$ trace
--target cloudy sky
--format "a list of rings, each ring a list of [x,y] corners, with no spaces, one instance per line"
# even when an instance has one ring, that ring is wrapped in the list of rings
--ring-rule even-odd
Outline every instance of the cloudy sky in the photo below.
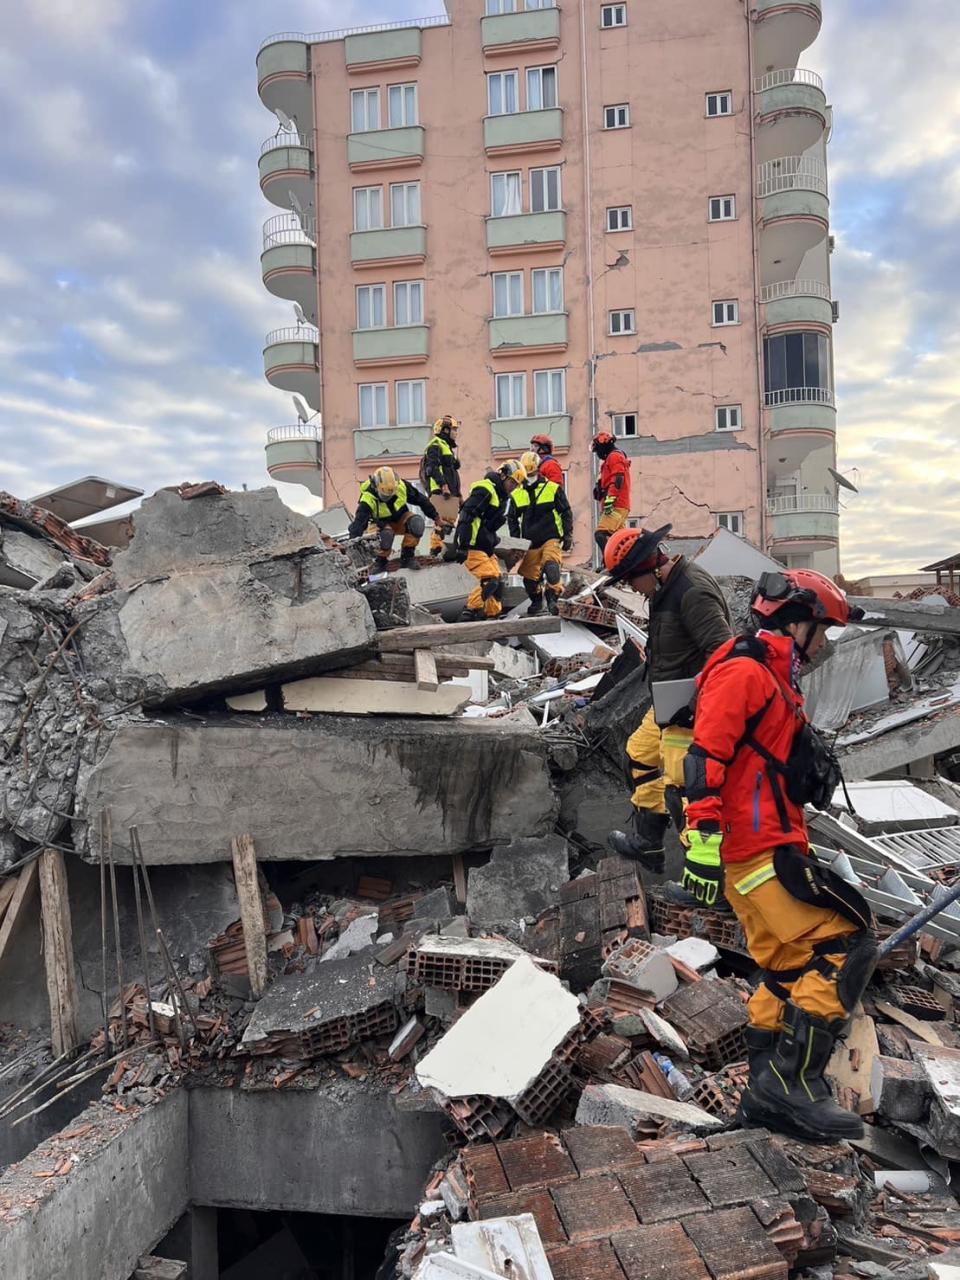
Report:
[[[5,122],[0,147],[0,486],[27,497],[81,474],[97,473],[151,488],[180,480],[216,477],[231,486],[264,484],[263,431],[290,418],[288,399],[264,383],[260,351],[265,331],[290,322],[289,307],[265,293],[258,271],[261,223],[273,211],[259,194],[255,167],[259,143],[274,130],[256,95],[255,52],[261,37],[279,29],[312,31],[439,11],[439,0],[94,0],[32,0],[5,8],[0,91]],[[802,63],[824,73],[837,118],[831,153],[835,293],[842,310],[836,334],[841,466],[860,486],[843,515],[844,569],[850,575],[917,566],[960,548],[957,459],[960,428],[960,12],[955,0],[824,0],[824,33]],[[307,491],[284,485],[284,497],[310,509]]]

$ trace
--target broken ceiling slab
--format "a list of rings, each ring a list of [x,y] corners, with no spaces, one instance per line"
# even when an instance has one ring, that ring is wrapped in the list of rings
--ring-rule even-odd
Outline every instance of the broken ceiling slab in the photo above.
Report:
[[[542,968],[550,968],[549,963],[530,956],[523,949],[504,938],[465,938],[440,934],[424,936],[409,952],[407,966],[412,981],[419,986],[454,991],[486,991],[495,985],[507,970],[519,959],[529,959]]]
[[[850,782],[847,786],[849,805],[843,787],[838,787],[833,798],[833,806],[854,812],[865,835],[875,835],[882,831],[907,831],[921,828],[957,825],[958,812],[907,779]]]
[[[526,643],[531,646],[544,662],[553,659],[566,659],[590,655],[599,643],[598,638],[590,629],[580,623],[562,620],[559,632],[555,634],[538,634],[527,638]]]
[[[83,765],[78,779],[74,831],[77,847],[94,860],[100,808],[111,808],[115,833],[137,824],[148,864],[230,860],[230,830],[251,833],[260,860],[320,859],[350,856],[399,856],[461,852],[551,832],[558,806],[551,784],[547,745],[534,730],[483,720],[394,719],[387,734],[382,723],[360,717],[219,718],[206,722],[173,716],[158,720],[121,724],[112,737],[103,737],[100,759]],[[372,778],[376,786],[358,786],[358,780]]]
[[[744,538],[719,527],[707,540],[705,546],[695,554],[696,563],[716,577],[728,576],[749,578],[755,581],[766,571],[782,572],[783,566]]]
[[[527,917],[535,917],[555,903],[561,886],[569,880],[569,848],[566,840],[558,835],[551,835],[535,840],[520,840],[495,848],[488,865],[469,869],[466,908],[468,916],[474,924],[489,927],[519,922]]]
[[[565,990],[556,977],[544,972],[528,957],[519,958],[490,990],[484,993],[420,1062],[415,1072],[422,1085],[435,1088],[448,1099],[480,1096],[509,1100],[518,1098],[541,1073],[560,1044],[581,1021],[577,998]]]
[[[881,631],[864,631],[836,644],[830,656],[801,679],[808,714],[817,728],[828,732],[840,729],[854,712],[883,704],[889,700],[890,693],[886,662],[886,645],[894,645],[902,663],[906,665],[906,658],[897,636]]]
[[[96,515],[143,495],[144,490],[96,476],[87,476],[69,482],[30,499],[31,503],[50,511],[64,521],[69,523]]]
[[[670,1120],[699,1133],[713,1132],[723,1127],[723,1122],[697,1106],[614,1084],[591,1085],[584,1089],[576,1114],[577,1125],[614,1125],[635,1132],[639,1122],[651,1119],[657,1121]]]
[[[65,561],[64,553],[50,541],[14,527],[0,525],[0,585],[23,589],[28,589],[35,584],[49,578]]]
[[[415,684],[400,681],[358,680],[330,676],[304,679],[282,685],[283,704],[287,711],[355,715],[434,716],[450,716],[462,708],[472,699],[471,688],[447,682],[435,691],[419,690]]]
[[[907,629],[916,632],[934,632],[943,635],[960,636],[960,610],[945,603],[931,603],[927,601],[893,600],[849,596],[849,603],[864,610],[863,622],[867,625]]]
[[[952,687],[930,698],[923,699],[908,710],[885,718],[866,731],[856,733],[838,741],[842,768],[848,782],[875,778],[879,775],[902,770],[915,762],[952,752],[960,748],[960,681]]]

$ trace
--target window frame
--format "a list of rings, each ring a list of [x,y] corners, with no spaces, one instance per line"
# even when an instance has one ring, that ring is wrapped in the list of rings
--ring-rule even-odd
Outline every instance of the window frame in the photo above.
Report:
[[[422,201],[421,183],[418,179],[413,181],[389,184],[390,206],[390,228],[418,226],[423,225],[422,214]],[[398,222],[395,219],[395,193],[399,192],[408,193],[411,189],[416,191],[417,216],[415,220]],[[402,201],[406,209],[407,197],[405,193]]]
[[[566,414],[566,368],[561,368],[533,370],[534,408],[534,417],[548,417]],[[539,388],[541,378],[547,378],[548,400],[547,407],[541,407]],[[560,393],[560,402],[559,407],[553,403],[553,387],[555,378],[559,379]]]
[[[393,281],[392,291],[393,311],[393,328],[416,327],[425,324],[425,283],[423,279]],[[411,313],[410,296],[419,296],[419,318],[399,321],[397,317],[399,312],[398,299],[401,290],[405,291],[407,296],[407,310]]]
[[[492,117],[520,113],[520,88],[519,69],[511,69],[491,72],[486,72],[487,102],[487,116]],[[495,81],[501,81],[501,98],[502,96],[502,83],[511,78],[514,86],[514,96],[515,106],[512,111],[493,111],[492,86]]]
[[[484,16],[499,16],[519,12],[522,0],[486,0]],[[508,4],[512,6],[509,8],[504,8]]]
[[[392,84],[386,86],[387,108],[387,127],[393,129],[414,127],[419,125],[419,102],[418,81],[405,81]],[[393,97],[394,91],[401,91],[401,123],[395,123],[393,119]],[[412,90],[413,114],[413,119],[406,119],[408,97],[407,90]]]
[[[540,110],[553,110],[559,106],[559,66],[555,63],[526,67],[524,81],[525,93],[525,105],[527,111]],[[553,89],[553,102],[548,105],[544,104],[544,77],[548,73],[552,73]],[[539,106],[531,106],[531,77],[539,78],[539,88],[538,93],[541,100]]]
[[[616,308],[608,311],[607,335],[613,337],[636,335],[636,307]],[[621,317],[621,327],[622,325],[622,318],[628,316],[632,318],[632,328],[614,328],[614,316]]]
[[[733,91],[730,89],[721,91],[710,91],[705,94],[705,118],[710,119],[729,117],[734,114],[733,103]],[[711,111],[710,105],[712,98],[717,104],[717,110]],[[727,104],[728,110],[720,110],[725,99]]]
[[[614,413],[610,414],[612,433],[617,439],[629,439],[636,438],[639,434],[639,413],[636,411],[626,411],[619,413]],[[634,431],[618,430],[618,419],[625,428],[627,419],[634,419]]]
[[[374,131],[379,131],[381,126],[380,86],[373,87],[352,89],[350,101],[351,107],[351,133],[358,133]],[[356,127],[356,104],[361,97],[364,103],[363,110],[363,117],[364,123],[360,128]],[[372,126],[368,123],[370,116],[370,102],[375,102],[376,123]]]
[[[604,122],[603,126],[604,130],[615,130],[625,128],[629,128],[631,123],[630,114],[630,104],[628,103],[606,104],[603,107]],[[608,112],[624,113],[623,123],[608,123]]]
[[[732,327],[741,324],[738,299],[721,299],[712,301],[711,312],[711,327]],[[717,307],[724,307],[723,319],[717,320]],[[733,308],[733,318],[728,318],[726,308]]]
[[[545,213],[562,211],[563,207],[562,182],[562,166],[558,165],[532,167],[528,172],[528,189],[529,211],[533,213]],[[556,204],[552,205],[544,201],[543,207],[539,209],[534,207],[535,175],[540,175],[541,195],[545,196],[549,195],[550,175],[556,175]]]
[[[386,288],[386,283],[355,285],[356,311],[356,326],[357,330],[383,329],[387,327],[387,320],[386,305],[387,301]],[[372,302],[378,290],[382,315],[382,324],[361,325],[361,295],[368,293],[371,299],[370,306],[371,315],[375,313],[376,308]]]
[[[714,513],[718,529],[723,528],[739,537],[744,537],[744,525],[745,523],[743,511],[718,511]],[[739,527],[733,528],[728,524],[721,523],[724,520],[731,520]]]
[[[621,28],[627,26],[627,7],[625,3],[602,4],[601,9],[600,26],[601,30],[612,30]],[[609,13],[614,19],[619,11],[622,16],[622,20],[605,22],[605,15]]]
[[[495,404],[496,420],[506,421],[527,418],[527,373],[521,372],[495,373],[494,380]],[[500,391],[501,384],[510,386],[509,397],[510,403],[509,407],[513,410],[514,390],[517,386],[521,388],[521,412],[517,413],[512,412],[502,417],[500,413],[501,402]]]
[[[494,319],[511,318],[525,315],[525,291],[524,272],[520,270],[491,272],[492,302],[492,315]],[[497,311],[497,291],[498,281],[505,281],[506,298],[509,308],[505,311]],[[513,282],[519,281],[519,310],[513,310],[514,294]]]
[[[562,266],[532,268],[530,291],[531,315],[548,315],[563,314],[565,307],[564,271]],[[559,280],[559,305],[548,307],[542,310],[537,308],[536,303],[537,286],[536,281],[538,275],[546,277],[544,288],[545,297],[549,302],[551,291],[550,277],[556,276]]]
[[[422,426],[428,422],[426,404],[426,379],[421,378],[417,379],[404,379],[396,380],[394,384],[395,419],[397,426]],[[419,419],[402,422],[400,411],[400,394],[401,388],[412,388],[421,387],[422,413]]]
[[[606,233],[613,234],[620,232],[633,230],[632,205],[624,206],[610,206],[606,208]],[[627,214],[627,224],[614,227],[610,227],[610,218],[611,214]]]
[[[708,222],[715,223],[734,221],[738,218],[735,193],[725,194],[726,195],[712,196],[708,198]],[[715,217],[713,213],[713,207],[716,202],[720,207],[720,215]],[[727,214],[723,212],[724,203],[729,201],[731,212]]]
[[[723,433],[741,431],[743,427],[743,419],[742,404],[725,404],[723,405],[715,405],[715,413],[714,430]],[[736,425],[731,425],[730,416],[733,411],[736,415]],[[726,424],[721,426],[721,414],[725,414]]]
[[[490,173],[490,201],[491,217],[502,217],[517,216],[523,213],[523,179],[522,170],[510,170]],[[516,176],[517,192],[517,205],[515,213],[504,212],[500,213],[496,212],[495,185],[495,179],[507,179]],[[510,184],[504,184],[506,188]]]
[[[353,228],[354,232],[374,231],[384,229],[384,211],[383,184],[375,186],[353,187]],[[377,193],[379,197],[379,222],[376,226],[369,223],[365,226],[359,226],[358,210],[359,202],[358,197],[363,196],[367,197],[366,202],[368,207],[366,211],[369,215],[369,201],[372,193]]]
[[[389,418],[389,383],[385,382],[378,383],[364,383],[358,384],[358,422],[360,429],[380,429],[390,425]],[[383,400],[384,418],[383,422],[375,421],[364,424],[363,397],[363,391],[373,391],[373,408],[375,417],[377,406],[377,398],[376,391],[383,391]]]

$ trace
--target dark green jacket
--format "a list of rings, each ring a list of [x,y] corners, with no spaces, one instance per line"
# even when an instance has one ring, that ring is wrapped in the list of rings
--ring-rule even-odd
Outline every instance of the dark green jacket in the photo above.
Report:
[[[731,616],[724,596],[716,580],[705,570],[681,556],[666,581],[651,599],[647,654],[649,682],[691,678],[699,674],[709,656],[732,636]]]

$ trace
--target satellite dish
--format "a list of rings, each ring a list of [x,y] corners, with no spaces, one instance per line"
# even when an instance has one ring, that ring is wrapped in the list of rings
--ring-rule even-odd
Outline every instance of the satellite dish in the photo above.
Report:
[[[303,399],[298,395],[294,394],[291,398],[298,418],[301,424],[306,424],[311,416],[310,410]]]
[[[302,223],[304,212],[303,208],[296,194],[292,189],[288,189],[288,197],[292,208]]]
[[[842,474],[833,468],[828,466],[828,471],[839,486],[851,491],[855,493],[859,493],[858,488]]]
[[[296,122],[279,107],[274,107],[274,113],[279,121],[282,130],[288,132],[297,132]]]
[[[302,306],[294,300],[293,307],[297,322],[298,327],[299,327],[307,323],[307,318]]]

